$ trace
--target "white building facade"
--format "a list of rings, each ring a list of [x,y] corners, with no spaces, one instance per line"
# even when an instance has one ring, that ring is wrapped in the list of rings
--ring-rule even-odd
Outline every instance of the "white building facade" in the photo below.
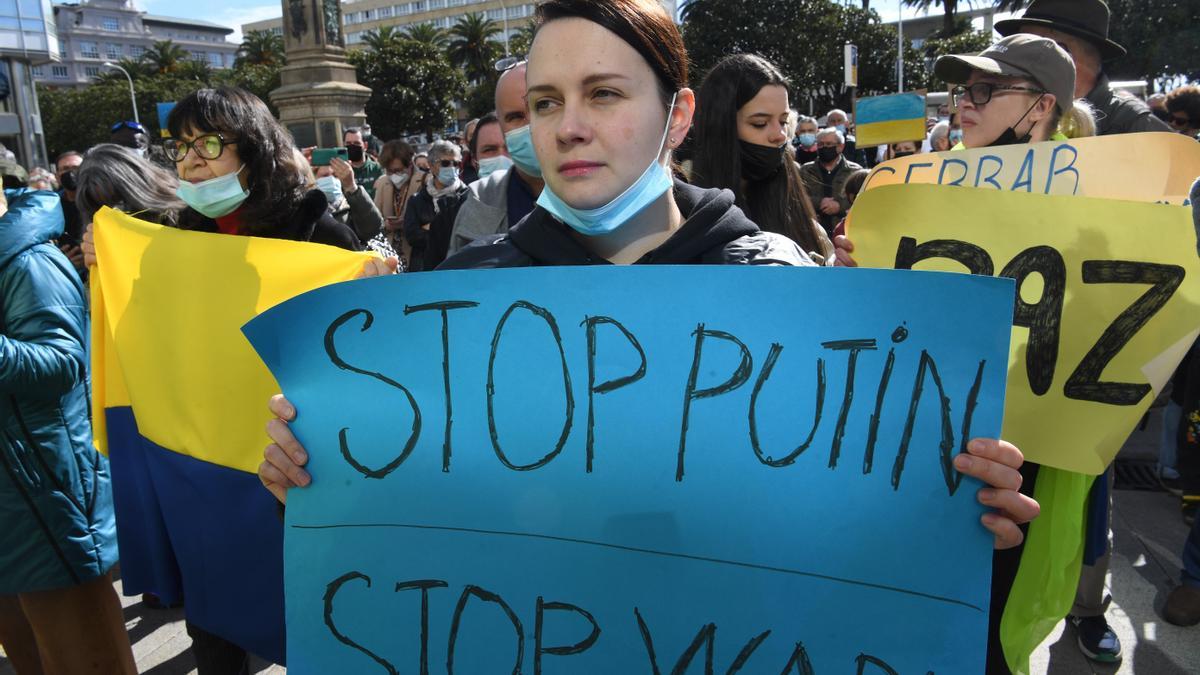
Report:
[[[83,2],[54,5],[53,9],[60,48],[60,61],[35,67],[33,76],[38,83],[57,86],[78,86],[87,84],[103,71],[103,62],[115,62],[123,58],[138,59],[157,41],[169,40],[188,51],[193,60],[203,61],[213,68],[232,68],[239,45],[226,39],[235,31],[231,28],[204,21],[153,15],[138,10],[131,0],[83,0]]]

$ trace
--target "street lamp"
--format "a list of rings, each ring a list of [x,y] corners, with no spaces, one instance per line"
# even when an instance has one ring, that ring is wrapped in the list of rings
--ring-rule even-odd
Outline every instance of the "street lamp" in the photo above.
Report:
[[[133,118],[134,122],[140,124],[138,114],[136,98],[134,86],[132,78],[129,72],[123,67],[108,61],[107,61],[102,64],[103,67],[112,68],[119,70],[125,75],[129,83],[130,94],[133,110]]]
[[[509,49],[509,30],[507,6],[503,0],[499,0],[502,8],[503,16],[503,29],[504,33],[505,55],[506,59],[510,56]]]

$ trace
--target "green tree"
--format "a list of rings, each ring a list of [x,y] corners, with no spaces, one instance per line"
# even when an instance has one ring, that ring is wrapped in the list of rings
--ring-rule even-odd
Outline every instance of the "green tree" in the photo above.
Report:
[[[439,50],[443,50],[447,47],[449,40],[444,30],[435,26],[431,23],[427,22],[410,26],[404,31],[404,37],[410,40],[427,45]]]
[[[130,78],[135,82],[154,73],[153,69],[143,60],[124,57],[114,63],[129,73]],[[98,76],[92,79],[93,83],[102,83],[117,82],[127,84],[126,75],[116,68],[103,68]]]
[[[377,51],[386,47],[396,41],[403,38],[403,34],[394,26],[382,26],[376,29],[368,31],[362,36],[362,43],[367,47]]]
[[[956,32],[956,16],[958,0],[902,0],[904,5],[916,7],[927,10],[930,6],[939,5],[943,7],[943,28],[941,34],[946,37]]]
[[[146,51],[143,58],[147,63],[151,64],[157,73],[167,73],[175,70],[184,63],[190,60],[190,54],[183,48],[170,40],[154,41],[151,48]]]
[[[463,69],[469,81],[477,83],[487,79],[495,79],[494,63],[503,52],[503,46],[492,39],[496,35],[501,32],[500,27],[481,13],[467,13],[449,31],[450,38],[447,50],[447,54],[452,64]]]
[[[815,113],[820,114],[834,106],[846,108],[851,104],[850,93],[843,88],[843,45],[850,41],[859,48],[858,96],[895,93],[897,33],[892,26],[883,24],[876,12],[824,0],[745,0],[737,4],[723,0],[692,0],[684,9],[684,37],[693,66],[692,81],[698,84],[704,74],[724,56],[735,53],[758,53],[779,66],[792,83],[792,105],[801,111],[808,111],[810,102]],[[905,52],[905,83],[908,90],[925,87],[929,80],[923,53],[909,47]]]
[[[1151,83],[1175,80],[1181,78],[1194,82],[1200,79],[1200,6],[1200,0],[1108,0],[1111,12],[1110,27],[1110,38],[1126,48],[1129,54],[1105,64],[1105,70],[1114,80],[1143,79]]]
[[[282,36],[271,31],[249,31],[244,36],[238,51],[235,66],[246,64],[254,65],[283,66],[286,62],[284,40]]]
[[[531,22],[522,25],[510,39],[509,44],[510,54],[514,56],[528,55],[531,48],[536,28],[535,24]]]
[[[426,43],[403,39],[378,50],[353,50],[347,57],[356,68],[358,81],[373,90],[366,106],[367,117],[372,120],[373,133],[384,138],[398,138],[413,132],[424,132],[428,138],[434,131],[445,128],[453,118],[453,103],[464,95],[466,83],[462,75],[448,61],[441,51]]]

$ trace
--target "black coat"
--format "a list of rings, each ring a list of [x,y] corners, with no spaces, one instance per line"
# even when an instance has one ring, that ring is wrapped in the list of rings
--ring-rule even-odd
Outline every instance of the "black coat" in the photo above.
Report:
[[[272,227],[262,231],[254,231],[254,236],[325,244],[348,250],[362,250],[363,246],[354,232],[349,226],[336,220],[329,211],[327,198],[320,190],[311,190],[305,194],[290,216],[282,219]],[[183,229],[210,232],[218,232],[217,222],[189,208],[181,214],[179,227]]]
[[[408,271],[415,272],[435,269],[446,258],[455,220],[459,209],[469,192],[469,188],[465,185],[452,194],[439,198],[436,210],[434,204],[434,199],[424,186],[411,197],[405,211],[403,229],[405,237],[412,249],[411,262]],[[425,230],[421,225],[430,224],[429,230]]]
[[[734,203],[734,195],[728,190],[699,188],[676,180],[673,193],[686,222],[660,246],[645,255],[634,264],[740,264],[806,266],[815,264],[795,243],[782,235],[761,231]],[[461,250],[442,264],[439,269],[495,268],[552,265],[607,264],[607,260],[593,257],[574,237],[570,228],[538,206],[506,234],[479,241]]]

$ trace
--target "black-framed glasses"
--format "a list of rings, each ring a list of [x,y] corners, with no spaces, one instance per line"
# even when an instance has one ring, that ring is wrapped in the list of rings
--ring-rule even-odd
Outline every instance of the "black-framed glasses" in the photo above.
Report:
[[[995,92],[1013,91],[1044,95],[1046,91],[1034,88],[1006,85],[1002,85],[985,82],[980,82],[967,86],[956,86],[952,91],[956,105],[965,97],[969,98],[970,102],[975,105],[984,105],[990,102]]]
[[[518,56],[510,56],[497,60],[494,64],[495,71],[503,73],[527,61],[526,55],[520,55]]]
[[[441,159],[440,162],[440,166],[444,168],[453,166],[456,167],[462,167],[462,162],[458,160],[448,159]]]
[[[220,157],[225,146],[236,143],[235,139],[227,139],[218,133],[203,135],[189,142],[178,139],[166,139],[162,145],[166,156],[173,161],[182,162],[186,156],[189,148],[195,151],[196,155],[205,160],[214,160]]]
[[[110,133],[115,133],[123,128],[132,130],[136,132],[145,134],[147,132],[144,126],[137,122],[129,121],[123,121],[113,124],[110,128]]]

